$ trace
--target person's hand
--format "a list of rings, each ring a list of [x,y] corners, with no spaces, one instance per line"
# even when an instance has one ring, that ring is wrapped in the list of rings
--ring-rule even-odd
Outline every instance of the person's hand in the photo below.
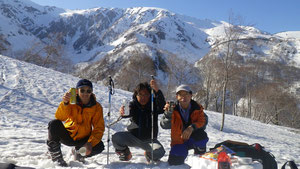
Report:
[[[169,106],[170,106],[169,102],[166,102],[165,106],[164,106],[163,110],[167,112],[169,111]]]
[[[183,132],[181,136],[181,138],[185,141],[189,139],[193,131],[194,130],[192,126],[190,126],[186,128]]]
[[[68,104],[70,100],[71,96],[71,92],[67,92],[64,94],[62,99],[65,104]]]
[[[119,111],[121,116],[124,116],[125,112],[125,106],[121,106]]]
[[[155,80],[152,79],[150,82],[150,87],[154,90],[156,91],[154,92],[158,92],[159,89],[157,84]]]
[[[90,153],[91,155],[92,149],[92,144],[89,142],[87,142],[84,146],[86,149],[86,155],[87,157]]]

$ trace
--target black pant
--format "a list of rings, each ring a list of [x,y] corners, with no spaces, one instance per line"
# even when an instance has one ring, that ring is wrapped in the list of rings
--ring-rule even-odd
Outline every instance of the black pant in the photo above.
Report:
[[[69,134],[69,133],[66,129],[63,124],[60,120],[53,120],[49,122],[48,127],[48,141],[53,141],[59,143],[61,142],[62,143],[65,145],[70,146],[76,146],[74,147],[78,150],[81,147],[88,141],[89,137],[90,136],[83,138],[84,139],[74,141]],[[99,143],[92,148],[92,153],[88,156],[92,156],[101,153],[104,149],[104,145],[102,141],[99,142]]]

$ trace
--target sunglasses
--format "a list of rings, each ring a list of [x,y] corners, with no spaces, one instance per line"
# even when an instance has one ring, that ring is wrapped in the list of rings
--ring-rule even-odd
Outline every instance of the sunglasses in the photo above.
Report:
[[[81,94],[82,93],[86,93],[85,92],[89,94],[93,92],[92,91],[91,89],[84,90],[86,89],[80,89]]]

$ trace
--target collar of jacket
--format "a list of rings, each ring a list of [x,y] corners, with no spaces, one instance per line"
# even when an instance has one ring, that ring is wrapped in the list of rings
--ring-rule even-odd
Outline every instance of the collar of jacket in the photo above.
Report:
[[[94,95],[89,96],[91,97],[89,103],[85,105],[83,104],[82,103],[82,102],[79,96],[77,96],[77,103],[76,104],[83,108],[88,108],[93,106],[96,105],[96,99]]]
[[[200,110],[201,108],[197,102],[193,100],[191,100],[191,104],[190,113],[194,111],[195,110]],[[180,112],[179,100],[178,102],[177,100],[176,105],[174,109],[175,110],[179,112]]]
[[[151,98],[149,99],[148,103],[144,106],[141,105],[138,101],[136,97],[137,96],[133,96],[133,105],[136,105],[139,109],[143,110],[148,109],[150,108],[151,110]]]

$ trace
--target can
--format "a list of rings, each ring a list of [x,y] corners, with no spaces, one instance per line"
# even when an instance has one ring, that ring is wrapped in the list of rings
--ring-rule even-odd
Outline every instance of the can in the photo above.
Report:
[[[76,88],[71,88],[70,90],[71,96],[70,100],[70,104],[76,104]]]
[[[165,110],[164,114],[165,118],[171,119],[175,104],[175,102],[173,101],[168,101],[169,105],[168,110]]]

